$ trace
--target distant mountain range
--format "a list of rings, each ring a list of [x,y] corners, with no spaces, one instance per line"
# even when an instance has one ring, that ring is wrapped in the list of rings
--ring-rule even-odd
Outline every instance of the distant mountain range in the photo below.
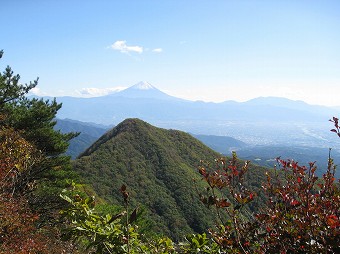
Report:
[[[300,101],[294,101],[282,98],[268,97],[264,97],[255,99],[245,102],[226,101],[221,103],[211,103],[199,101],[194,102],[178,98],[168,95],[146,82],[141,82],[124,90],[104,96],[91,98],[59,97],[56,100],[63,103],[63,107],[58,114],[58,118],[67,118],[87,122],[93,122],[108,125],[113,125],[117,124],[126,118],[135,117],[154,123],[161,123],[165,124],[195,121],[246,121],[249,123],[253,121],[260,122],[302,122],[306,121],[310,122],[323,121],[328,120],[331,116],[339,114],[339,110],[336,108],[310,105]]]
[[[328,120],[333,116],[340,116],[339,108],[310,105],[301,101],[293,101],[288,99],[272,97],[261,97],[245,102],[226,101],[221,103],[210,103],[199,101],[193,102],[168,95],[146,82],[141,82],[124,90],[105,96],[90,98],[58,97],[57,101],[63,103],[63,107],[58,114],[59,122],[63,119],[70,124],[71,119],[83,122],[91,122],[95,124],[86,124],[86,129],[75,128],[83,133],[71,143],[69,153],[74,158],[89,146],[107,130],[127,118],[139,118],[155,126],[170,129],[176,129],[191,133],[214,150],[226,154],[232,150],[236,150],[244,158],[249,158],[262,165],[271,165],[272,159],[282,155],[305,163],[309,159],[319,161],[321,165],[325,159],[329,147],[333,149],[333,154],[337,157],[340,150],[340,139],[329,131],[333,126]],[[100,131],[91,129],[98,126]],[[315,152],[320,149],[319,153]]]
[[[81,153],[85,150],[108,130],[108,126],[104,126],[92,123],[87,123],[69,119],[57,119],[57,123],[54,129],[59,130],[63,133],[67,133],[71,132],[80,133],[77,137],[71,140],[66,154],[70,155],[74,159]]]
[[[285,98],[267,97],[261,97],[245,102],[226,101],[221,103],[211,103],[199,101],[193,102],[168,95],[146,82],[141,82],[137,84],[119,92],[100,97],[90,98],[58,97],[56,101],[64,103],[58,115],[58,119],[72,119],[84,122],[91,122],[108,126],[113,126],[128,118],[138,118],[160,127],[180,130],[198,135],[228,136],[253,146],[262,145],[281,146],[285,147],[292,146],[301,146],[340,149],[340,139],[328,131],[333,127],[328,121],[331,117],[340,115],[340,110],[336,108],[312,105],[299,101],[293,101]]]
[[[329,149],[320,147],[314,147],[302,145],[291,145],[287,146],[274,144],[262,145],[252,145],[228,136],[204,135],[190,134],[195,138],[199,140],[207,146],[217,152],[228,156],[235,150],[240,158],[246,160],[250,160],[252,163],[271,168],[276,164],[275,158],[280,157],[286,159],[293,159],[303,165],[308,165],[309,162],[316,161],[319,168],[316,173],[320,176],[326,169],[326,165],[328,157]],[[82,122],[69,119],[57,119],[57,125],[54,127],[64,133],[71,132],[80,132],[79,136],[70,141],[70,145],[67,154],[75,159],[110,129],[110,127],[95,124]],[[333,148],[331,155],[334,160],[335,164],[340,165],[340,155],[339,150]],[[338,170],[336,173],[337,178],[340,178],[340,173]]]

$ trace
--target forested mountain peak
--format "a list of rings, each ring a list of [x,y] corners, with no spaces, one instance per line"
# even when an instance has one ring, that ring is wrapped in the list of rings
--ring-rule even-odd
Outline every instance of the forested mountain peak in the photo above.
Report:
[[[127,119],[105,134],[79,157],[74,163],[75,168],[88,184],[92,185],[99,196],[113,203],[120,204],[121,200],[120,187],[124,184],[131,190],[131,205],[144,207],[151,222],[152,231],[169,235],[173,238],[179,240],[183,233],[195,232],[202,232],[207,229],[212,220],[212,214],[205,207],[201,205],[193,178],[200,178],[196,168],[199,164],[201,159],[210,160],[219,156],[218,154],[190,135],[181,131],[157,128],[139,119]]]
[[[132,133],[137,132],[136,134],[142,130],[138,130],[140,129],[144,129],[146,131],[152,127],[151,125],[137,118],[130,118],[125,120],[113,128],[108,131],[102,136],[91,146],[79,156],[85,156],[89,155],[97,149],[103,144],[109,140],[114,138],[120,134],[124,132],[130,132]]]

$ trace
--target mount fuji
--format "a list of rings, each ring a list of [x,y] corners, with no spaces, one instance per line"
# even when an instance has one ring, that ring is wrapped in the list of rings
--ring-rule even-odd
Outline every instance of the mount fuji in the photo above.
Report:
[[[63,106],[58,113],[58,118],[64,119],[66,118],[86,122],[93,122],[108,125],[117,124],[127,118],[138,118],[160,127],[181,128],[177,124],[184,124],[186,128],[185,131],[204,134],[200,131],[193,131],[197,128],[207,131],[212,128],[215,129],[219,127],[215,134],[210,130],[207,134],[220,135],[221,128],[224,132],[231,123],[260,123],[265,127],[267,135],[269,125],[283,123],[300,123],[304,125],[309,122],[324,122],[328,123],[328,119],[332,116],[337,116],[339,111],[334,108],[330,108],[312,105],[299,101],[293,101],[281,98],[259,98],[244,102],[239,102],[227,101],[220,103],[210,103],[199,101],[191,101],[168,95],[147,82],[142,81],[119,92],[103,96],[88,98],[64,97],[58,97],[57,101],[63,103]],[[241,124],[238,128],[239,133],[242,126]],[[187,125],[191,125],[189,129]]]
[[[115,97],[136,98],[151,99],[172,100],[183,100],[169,95],[161,91],[149,83],[145,81],[140,81],[140,82],[130,87],[118,92],[108,95],[107,96],[111,97]]]

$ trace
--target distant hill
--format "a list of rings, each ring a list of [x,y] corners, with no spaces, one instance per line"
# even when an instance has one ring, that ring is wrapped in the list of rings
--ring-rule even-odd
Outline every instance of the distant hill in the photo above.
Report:
[[[59,130],[63,133],[76,132],[80,132],[80,135],[70,141],[70,144],[66,154],[71,156],[72,159],[75,159],[79,154],[83,152],[94,142],[107,131],[109,127],[97,124],[91,123],[87,123],[69,119],[57,119],[57,123],[54,129]]]
[[[291,145],[289,146],[271,145],[258,145],[256,146],[247,144],[241,141],[225,136],[203,135],[192,135],[214,150],[228,156],[231,151],[236,151],[239,158],[245,160],[249,160],[253,163],[266,167],[273,168],[277,163],[275,158],[280,157],[283,159],[288,159],[296,161],[301,165],[308,166],[309,162],[315,162],[318,167],[316,174],[320,177],[327,169],[327,165],[329,153],[329,148]],[[332,149],[331,155],[336,165],[340,165],[340,154],[339,149]],[[340,171],[336,171],[335,177],[340,178]]]
[[[262,166],[267,167],[273,168],[277,163],[275,158],[280,157],[285,160],[289,159],[298,162],[302,166],[308,166],[310,162],[316,162],[317,168],[316,175],[320,177],[326,172],[329,154],[329,149],[325,148],[300,146],[279,146],[270,145],[266,146],[252,146],[244,147],[238,150],[237,153],[239,157],[245,160],[249,160],[254,163]],[[333,158],[335,165],[340,165],[340,154],[338,150],[332,149],[331,153],[331,157]],[[340,177],[340,172],[338,169],[335,173],[335,177],[339,179]]]
[[[179,238],[190,232],[203,232],[213,225],[213,213],[202,205],[199,200],[197,189],[203,188],[201,180],[196,183],[192,180],[201,178],[196,170],[201,159],[210,161],[221,156],[188,134],[177,130],[169,130],[158,128],[138,119],[127,119],[106,133],[84,152],[74,163],[75,170],[81,175],[85,182],[93,186],[98,195],[111,203],[122,204],[122,199],[119,190],[122,184],[126,185],[131,193],[131,206],[139,206],[146,209],[151,231],[169,235],[176,240],[184,240]],[[252,172],[251,180],[259,186],[259,172],[263,172],[263,168],[255,168]]]

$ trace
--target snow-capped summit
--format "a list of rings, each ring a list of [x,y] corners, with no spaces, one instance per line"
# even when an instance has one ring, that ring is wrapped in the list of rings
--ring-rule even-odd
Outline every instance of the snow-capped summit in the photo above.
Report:
[[[179,99],[171,96],[161,91],[149,83],[145,81],[140,81],[140,82],[119,92],[109,95],[112,97],[119,97],[145,99],[149,99],[168,100],[181,100]]]
[[[156,88],[149,83],[145,81],[140,81],[140,82],[132,86],[131,88],[143,90],[155,89]]]

